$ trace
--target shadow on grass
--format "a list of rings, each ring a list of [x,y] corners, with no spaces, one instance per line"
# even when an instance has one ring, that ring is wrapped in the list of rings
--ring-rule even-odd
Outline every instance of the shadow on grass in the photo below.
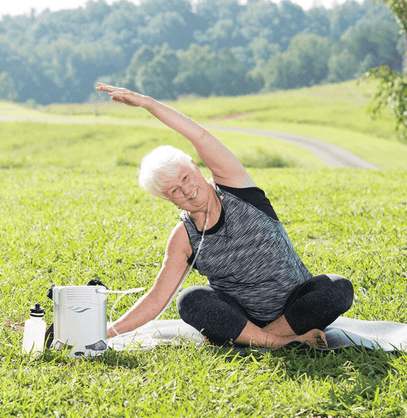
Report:
[[[399,356],[404,364],[407,358],[407,354],[403,352],[388,353],[383,350],[369,350],[362,347],[352,347],[338,350],[322,351],[302,345],[282,348],[274,351],[263,351],[255,349],[237,350],[230,347],[197,346],[190,343],[179,344],[159,345],[152,350],[120,351],[109,350],[102,355],[91,358],[69,358],[65,353],[47,349],[35,362],[50,368],[62,366],[62,370],[74,369],[76,374],[87,373],[106,373],[107,369],[125,372],[126,370],[149,379],[153,385],[156,380],[150,376],[155,375],[159,383],[161,373],[170,367],[174,379],[181,379],[186,376],[194,381],[195,377],[205,376],[205,384],[212,385],[220,379],[226,379],[236,373],[249,383],[255,378],[271,382],[271,386],[277,385],[282,388],[303,388],[305,394],[315,390],[324,395],[312,406],[305,401],[302,413],[308,413],[312,416],[334,416],[329,411],[343,412],[346,416],[367,404],[372,406],[379,402],[379,394],[388,392],[393,384],[400,380],[397,362]],[[401,407],[396,404],[391,406],[397,412]]]
[[[284,364],[284,369],[287,375],[294,378],[301,374],[305,374],[311,377],[327,377],[338,378],[347,374],[351,371],[369,378],[380,379],[386,377],[390,371],[394,369],[394,359],[401,357],[407,358],[407,354],[401,351],[387,352],[383,350],[373,350],[355,346],[333,350],[319,350],[304,344],[292,345],[271,351],[262,349],[224,346],[224,347],[206,345],[201,347],[189,342],[178,344],[161,344],[149,350],[117,351],[110,349],[100,355],[93,357],[83,357],[77,358],[68,356],[68,352],[46,349],[36,361],[55,364],[64,364],[85,362],[90,365],[102,364],[108,367],[117,367],[129,369],[143,368],[150,362],[153,355],[160,357],[163,362],[172,355],[209,356],[229,364],[242,361],[272,365],[278,363]]]
[[[63,351],[59,351],[52,349],[45,349],[42,355],[38,357],[37,361],[50,364],[69,364],[86,363],[89,365],[95,365],[102,364],[108,367],[131,369],[137,369],[141,367],[144,367],[148,360],[148,356],[146,352],[140,351],[124,351],[120,352],[109,349],[102,354],[92,357],[69,357],[69,350]]]
[[[407,358],[407,353],[397,350],[393,352],[387,352],[381,349],[368,349],[362,346],[352,346],[345,348],[341,348],[334,350],[322,350],[311,347],[305,344],[297,343],[274,350],[238,347],[210,347],[216,355],[224,356],[226,361],[233,361],[236,357],[252,359],[254,361],[264,361],[268,363],[278,360],[284,362],[286,370],[289,375],[296,376],[302,373],[312,376],[326,376],[337,377],[341,376],[350,369],[356,371],[360,374],[367,376],[381,376],[386,377],[389,371],[393,369],[395,359],[401,357]]]

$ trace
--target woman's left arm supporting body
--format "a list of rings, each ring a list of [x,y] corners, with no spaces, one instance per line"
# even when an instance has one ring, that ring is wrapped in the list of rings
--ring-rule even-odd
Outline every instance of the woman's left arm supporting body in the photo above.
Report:
[[[160,314],[176,291],[189,268],[187,260],[192,253],[187,232],[180,221],[174,229],[168,241],[162,268],[158,274],[154,284],[147,294],[146,294],[125,314],[113,323],[113,327],[109,327],[108,332],[108,337],[114,337],[116,332],[119,334],[134,330],[154,319]]]

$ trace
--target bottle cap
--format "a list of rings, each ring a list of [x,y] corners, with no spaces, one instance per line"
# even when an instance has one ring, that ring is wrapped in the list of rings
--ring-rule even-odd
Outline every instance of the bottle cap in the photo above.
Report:
[[[36,303],[30,310],[30,316],[33,317],[44,317],[45,313],[44,309],[41,307],[40,303]]]

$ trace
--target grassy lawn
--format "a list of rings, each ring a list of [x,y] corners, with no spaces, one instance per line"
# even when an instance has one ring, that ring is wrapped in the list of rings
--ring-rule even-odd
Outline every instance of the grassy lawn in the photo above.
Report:
[[[226,351],[185,343],[178,347],[163,346],[151,351],[122,353],[110,352],[96,359],[69,359],[60,352],[46,351],[39,359],[21,355],[23,323],[31,306],[38,301],[45,306],[48,325],[52,322],[52,303],[44,296],[50,285],[84,284],[96,277],[113,289],[127,289],[141,286],[150,287],[160,268],[166,241],[178,218],[178,209],[147,194],[137,185],[137,164],[145,151],[164,142],[192,151],[182,139],[165,129],[149,127],[85,124],[6,123],[0,122],[0,275],[1,279],[0,416],[55,417],[224,417],[239,416],[284,417],[407,417],[407,353],[391,355],[384,352],[349,349],[324,355],[293,349],[265,353],[252,350],[245,357]],[[221,134],[225,141],[241,158],[250,154],[248,169],[259,186],[265,190],[303,260],[313,273],[334,272],[350,277],[355,289],[355,303],[346,315],[354,318],[407,322],[405,295],[407,287],[407,198],[404,186],[407,182],[407,170],[400,168],[377,171],[329,169],[292,147],[276,148],[274,141]],[[115,316],[125,312],[138,298],[130,294],[117,305]],[[386,139],[349,126],[349,132],[397,144],[392,138]],[[206,284],[206,279],[193,272],[185,285]],[[162,318],[178,318],[174,303]],[[272,167],[277,156],[284,162],[281,168]],[[108,312],[116,299],[112,294],[108,299]],[[320,129],[342,129],[328,123]],[[190,104],[190,114],[202,112]],[[268,162],[261,159],[261,153],[269,156]],[[244,106],[237,100],[236,111]]]
[[[203,123],[286,132],[310,137],[338,145],[380,167],[387,168],[407,168],[407,145],[398,142],[394,130],[394,121],[388,108],[377,120],[371,121],[367,109],[374,88],[374,84],[366,83],[356,84],[356,80],[343,83],[312,87],[289,91],[279,91],[262,95],[246,96],[237,98],[223,97],[216,97],[205,99],[190,97],[170,104],[194,119]],[[85,120],[95,120],[94,109],[99,111],[99,120],[136,120],[141,122],[154,121],[153,117],[146,112],[108,102],[78,105],[57,104],[48,106],[37,111],[28,109],[28,115],[33,116],[34,112],[42,117],[50,118],[58,116],[81,118]],[[296,150],[276,141],[277,153],[282,152],[286,156],[291,155],[288,159],[299,160]],[[13,108],[3,103],[4,111],[0,102],[0,111],[6,114],[15,114],[22,109]],[[310,167],[309,161],[305,161],[303,166]],[[249,142],[260,140],[252,136]]]

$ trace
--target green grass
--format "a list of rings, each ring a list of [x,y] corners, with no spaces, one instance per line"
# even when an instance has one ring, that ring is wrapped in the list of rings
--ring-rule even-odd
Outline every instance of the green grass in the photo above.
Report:
[[[38,300],[46,307],[48,323],[52,322],[52,306],[45,293],[50,284],[66,285],[86,283],[89,279],[98,278],[114,289],[150,286],[160,267],[166,240],[177,220],[177,209],[148,195],[137,188],[135,167],[113,166],[101,168],[94,163],[85,168],[73,162],[70,168],[55,166],[0,170],[1,278],[2,345],[0,349],[1,402],[0,415],[51,416],[57,411],[63,417],[94,416],[119,417],[126,416],[259,416],[294,417],[299,412],[303,416],[405,416],[407,355],[393,356],[380,352],[359,352],[352,349],[341,353],[322,356],[296,350],[271,353],[254,353],[244,358],[186,344],[176,348],[163,347],[153,351],[124,354],[109,353],[100,359],[71,360],[58,353],[48,352],[36,360],[21,356],[22,325],[30,306]],[[399,186],[407,181],[407,173],[394,171],[370,172],[356,170],[252,169],[251,173],[260,186],[266,190],[306,265],[314,272],[336,272],[349,277],[355,286],[356,294],[354,305],[347,315],[356,318],[407,321],[405,302],[407,249],[405,213],[407,201]],[[118,305],[115,316],[125,311],[136,300],[136,296],[129,296]],[[186,284],[205,283],[205,279],[194,273]],[[177,318],[174,304],[163,318]],[[116,298],[109,295],[109,309]]]
[[[204,123],[287,132],[310,137],[338,145],[349,150],[359,156],[380,167],[387,168],[407,168],[407,144],[398,142],[394,129],[395,123],[390,111],[386,109],[378,120],[371,121],[367,109],[375,86],[369,82],[357,85],[355,80],[342,83],[333,84],[289,91],[278,91],[270,94],[245,96],[237,98],[225,97],[214,97],[206,99],[188,97],[170,104],[194,119]],[[76,105],[52,105],[44,108],[42,114],[49,117],[59,115],[79,117],[83,119],[95,120],[94,111],[96,107],[99,112],[99,119],[112,120],[137,120],[141,122],[153,121],[153,117],[146,112],[114,103],[103,103]],[[287,148],[286,154],[290,153],[295,158],[295,150]],[[310,166],[307,161],[304,166]]]
[[[146,152],[160,145],[171,144],[186,151],[196,158],[198,158],[192,146],[177,134],[164,127],[153,127],[122,125],[78,124],[56,124],[41,122],[10,122],[0,124],[0,136],[3,140],[0,144],[0,168],[34,167],[40,165],[52,165],[69,167],[75,164],[86,166],[93,161],[102,165],[137,166]],[[323,163],[308,152],[293,145],[274,140],[244,134],[222,133],[222,140],[250,167],[296,166],[301,167],[324,167]]]
[[[367,106],[374,90],[372,84],[362,83],[357,87],[355,80],[342,83],[326,85],[287,91],[279,91],[265,94],[237,97],[213,97],[205,99],[194,97],[187,97],[170,104],[184,113],[189,115],[194,119],[204,121],[210,120],[236,122],[273,123],[277,122],[291,124],[329,126],[339,129],[352,130],[370,134],[385,138],[394,138],[394,125],[389,111],[385,112],[380,120],[371,122],[367,112]],[[74,105],[55,104],[43,108],[43,112],[57,115],[94,116],[94,110],[98,109],[100,116],[127,119],[135,118],[134,109],[111,102]],[[137,119],[153,119],[145,112],[138,112]]]
[[[389,112],[384,112],[383,117],[376,121],[370,121],[367,110],[373,90],[373,86],[369,84],[361,84],[357,86],[355,81],[348,82],[287,91],[279,91],[263,95],[247,96],[242,101],[227,97],[213,98],[206,100],[200,100],[192,106],[188,103],[179,103],[180,111],[185,111],[189,108],[193,108],[194,117],[200,117],[204,119],[214,119],[221,120],[223,116],[230,123],[245,123],[250,122],[264,126],[276,123],[296,124],[300,130],[308,125],[327,126],[338,129],[357,131],[387,139],[395,137],[393,121]],[[237,118],[230,117],[234,115],[242,115]]]
[[[351,349],[326,355],[295,349],[264,353],[253,350],[244,357],[206,346],[198,347],[186,342],[177,347],[163,346],[151,351],[122,353],[110,352],[96,359],[69,359],[61,352],[47,351],[37,359],[21,355],[23,324],[32,305],[38,301],[45,305],[47,323],[52,323],[52,304],[45,295],[49,285],[81,285],[96,277],[113,289],[127,289],[141,286],[150,287],[160,268],[167,239],[178,218],[178,209],[147,194],[137,185],[137,163],[147,150],[162,143],[170,143],[191,152],[190,147],[176,135],[163,128],[136,126],[23,122],[0,122],[0,310],[1,314],[0,379],[0,416],[55,417],[247,417],[407,417],[407,355],[403,351],[394,356],[383,352]],[[407,322],[405,295],[407,287],[407,199],[404,186],[407,182],[407,170],[400,168],[377,171],[330,169],[303,153],[276,141],[222,132],[220,136],[242,158],[251,158],[248,170],[259,186],[265,190],[304,262],[313,273],[334,272],[350,277],[355,289],[355,303],[346,315],[354,318]],[[118,304],[114,317],[124,313],[139,297],[129,295]],[[185,285],[206,284],[206,279],[193,272]],[[326,129],[343,129],[314,124],[313,129],[322,136]],[[179,318],[173,304],[162,318]],[[395,143],[355,129],[351,133]],[[279,160],[285,168],[263,168]],[[117,297],[111,294],[108,299],[109,311]],[[190,113],[201,112],[190,104]],[[243,107],[237,98],[236,110]]]
[[[26,106],[19,105],[1,100],[0,101],[0,115],[5,116],[20,116],[23,114],[28,117],[33,116],[33,117],[37,116],[42,115],[42,112],[25,107]]]

